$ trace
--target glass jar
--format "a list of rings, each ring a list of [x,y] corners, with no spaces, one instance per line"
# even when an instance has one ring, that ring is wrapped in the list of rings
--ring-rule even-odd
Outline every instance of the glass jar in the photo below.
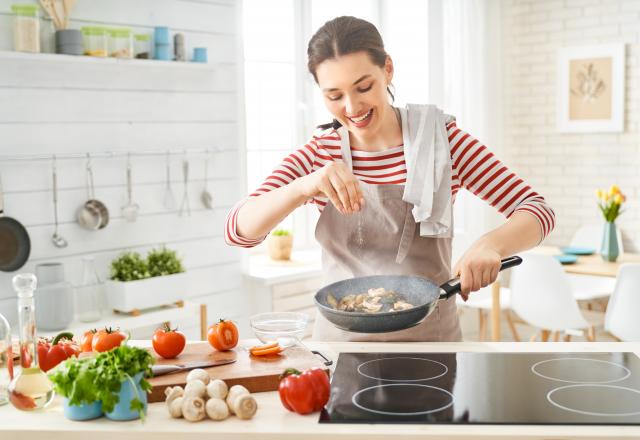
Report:
[[[15,15],[13,19],[14,51],[40,53],[40,31],[38,11],[38,4],[15,4],[10,7]]]
[[[109,56],[119,58],[133,58],[133,44],[132,33],[130,29],[123,28],[121,29],[109,29]]]
[[[46,374],[41,370],[38,364],[38,357],[34,300],[33,295],[37,285],[37,280],[35,275],[29,273],[16,275],[13,279],[13,285],[18,295],[19,333],[20,339],[20,370],[15,374],[8,387],[9,398],[14,407],[21,410],[28,411],[44,408],[54,399],[53,385]]]
[[[101,27],[82,27],[81,29],[83,36],[84,50],[84,54],[90,56],[103,57],[107,56],[108,43],[107,30]]]
[[[8,387],[11,377],[10,373],[13,368],[13,359],[11,335],[10,327],[6,319],[0,313],[0,407],[8,402]],[[11,371],[9,366],[9,365],[11,365]]]
[[[136,34],[134,38],[135,38],[135,58],[140,59],[151,59],[151,34]]]
[[[76,287],[76,310],[78,320],[82,322],[93,322],[100,319],[103,306],[103,284],[96,273],[94,259],[93,257],[88,256],[82,258],[83,272],[82,284]]]

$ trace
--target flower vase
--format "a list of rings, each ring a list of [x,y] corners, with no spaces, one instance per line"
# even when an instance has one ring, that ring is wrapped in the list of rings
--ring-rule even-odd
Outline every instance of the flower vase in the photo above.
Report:
[[[604,226],[601,248],[600,253],[603,260],[610,262],[615,262],[619,255],[619,247],[618,243],[616,227],[615,222],[606,222]]]

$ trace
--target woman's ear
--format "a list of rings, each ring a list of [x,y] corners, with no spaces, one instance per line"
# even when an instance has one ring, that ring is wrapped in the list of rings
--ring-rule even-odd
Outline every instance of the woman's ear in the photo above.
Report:
[[[387,55],[384,68],[387,84],[388,85],[392,82],[394,71],[393,62],[390,56]]]

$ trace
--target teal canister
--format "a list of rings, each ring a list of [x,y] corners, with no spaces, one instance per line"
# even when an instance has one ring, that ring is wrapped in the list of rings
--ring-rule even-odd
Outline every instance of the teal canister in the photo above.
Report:
[[[64,280],[64,267],[62,263],[45,263],[36,265],[35,271],[38,281],[38,285],[35,295],[36,325],[39,330],[55,331],[66,329],[73,320],[74,313],[73,289],[72,284]]]

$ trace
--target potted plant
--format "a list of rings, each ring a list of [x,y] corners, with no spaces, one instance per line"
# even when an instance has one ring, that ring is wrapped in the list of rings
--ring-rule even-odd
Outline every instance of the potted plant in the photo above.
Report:
[[[85,358],[79,359],[74,357],[69,359],[55,368],[49,377],[53,384],[55,392],[63,397],[63,413],[68,419],[77,421],[93,419],[99,417],[103,414],[101,401],[99,399],[97,391],[93,385],[96,380],[96,369],[94,368],[95,360],[92,358]]]
[[[267,242],[270,258],[274,260],[290,260],[293,242],[293,236],[288,230],[282,229],[276,229],[269,235]]]
[[[106,283],[108,301],[110,308],[123,312],[137,313],[143,309],[176,303],[183,301],[185,297],[186,275],[181,261],[175,251],[164,248],[151,250],[144,260],[137,252],[126,252],[111,262],[110,279]]]
[[[146,378],[151,377],[151,365],[155,362],[148,350],[122,345],[109,351],[100,353],[90,358],[71,358],[54,370],[49,376],[57,392],[63,396],[64,415],[71,420],[87,420],[99,417],[104,413],[111,420],[131,420],[139,418],[144,419],[147,409],[147,393],[152,389]]]
[[[619,247],[616,228],[615,221],[622,212],[621,208],[626,199],[625,195],[621,192],[618,186],[612,185],[608,191],[604,190],[598,189],[596,193],[598,206],[604,217],[605,222],[600,253],[604,261],[615,262],[619,255]]]

